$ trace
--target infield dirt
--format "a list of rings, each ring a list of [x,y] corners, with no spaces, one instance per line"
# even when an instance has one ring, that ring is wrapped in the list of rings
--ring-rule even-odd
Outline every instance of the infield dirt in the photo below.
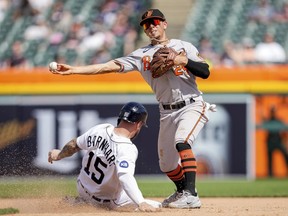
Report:
[[[201,209],[172,209],[164,208],[157,212],[153,213],[131,212],[121,212],[111,211],[86,205],[81,205],[73,206],[64,201],[60,198],[48,198],[31,199],[0,199],[0,208],[17,208],[20,212],[15,215],[20,216],[42,216],[46,215],[61,216],[68,216],[72,215],[83,216],[95,215],[108,216],[128,216],[136,215],[140,216],[144,215],[171,216],[189,216],[193,215],[204,216],[213,216],[217,215],[226,216],[288,216],[288,198],[201,198],[202,204]],[[162,198],[150,198],[161,202]]]

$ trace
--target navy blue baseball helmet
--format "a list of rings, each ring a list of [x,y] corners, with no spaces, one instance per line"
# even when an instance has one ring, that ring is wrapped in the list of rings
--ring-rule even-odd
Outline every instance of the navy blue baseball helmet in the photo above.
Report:
[[[119,124],[121,120],[124,120],[131,123],[143,122],[145,127],[148,127],[147,126],[146,122],[148,117],[148,113],[146,109],[142,104],[135,102],[129,102],[122,107],[118,118],[117,125]]]

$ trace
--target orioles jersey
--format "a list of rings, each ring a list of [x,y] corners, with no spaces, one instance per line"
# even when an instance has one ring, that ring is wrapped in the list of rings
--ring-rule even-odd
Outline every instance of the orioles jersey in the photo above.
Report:
[[[192,73],[188,73],[187,69],[182,66],[175,66],[162,76],[158,78],[152,78],[150,70],[150,63],[152,60],[153,55],[162,45],[150,45],[143,47],[136,50],[127,56],[115,59],[115,61],[121,65],[121,71],[119,72],[139,71],[144,79],[149,84],[156,96],[157,101],[160,103],[173,103],[185,100],[188,98],[200,96],[202,93],[199,91],[195,80],[196,78]],[[199,55],[199,53],[195,46],[190,43],[176,39],[171,39],[167,45],[169,47],[175,49],[178,53],[184,51],[189,59],[199,62],[205,62]]]

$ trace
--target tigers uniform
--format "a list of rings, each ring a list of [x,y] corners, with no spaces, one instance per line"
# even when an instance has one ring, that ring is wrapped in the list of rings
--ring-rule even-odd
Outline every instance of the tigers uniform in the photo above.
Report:
[[[169,71],[157,79],[151,77],[150,64],[154,53],[164,45],[149,45],[136,50],[127,56],[115,59],[114,61],[121,66],[120,74],[131,71],[139,71],[144,79],[148,83],[155,94],[156,98],[159,103],[160,117],[160,129],[158,137],[158,147],[159,163],[161,171],[166,173],[177,168],[179,161],[179,154],[175,147],[177,143],[188,143],[191,147],[198,134],[208,120],[208,112],[211,108],[210,104],[205,102],[202,97],[202,92],[198,90],[196,82],[196,77],[183,66],[175,66]],[[204,60],[200,57],[197,49],[191,43],[172,38],[166,46],[173,48],[178,52],[185,52],[188,58],[197,62],[204,62]]]
[[[77,138],[77,145],[80,149],[87,150],[82,160],[82,167],[77,180],[77,189],[80,197],[86,201],[98,205],[104,205],[112,209],[126,205],[136,205],[144,201],[155,207],[161,207],[160,203],[155,201],[144,199],[140,190],[134,177],[135,165],[138,155],[137,147],[133,144],[129,138],[119,136],[113,132],[114,130],[114,126],[110,124],[101,124],[91,128],[85,133],[81,135]]]

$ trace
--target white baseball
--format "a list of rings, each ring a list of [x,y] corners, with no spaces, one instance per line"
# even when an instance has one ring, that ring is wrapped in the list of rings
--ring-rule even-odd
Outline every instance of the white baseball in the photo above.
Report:
[[[52,62],[49,64],[49,68],[52,70],[57,70],[57,63],[56,62]]]

